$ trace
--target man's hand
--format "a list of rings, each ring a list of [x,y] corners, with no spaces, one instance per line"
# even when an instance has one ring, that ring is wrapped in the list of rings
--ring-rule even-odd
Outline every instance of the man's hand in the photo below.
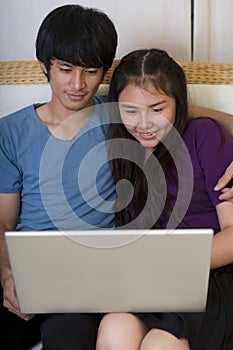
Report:
[[[233,161],[232,161],[221,178],[220,178],[218,182],[214,188],[214,190],[218,191],[221,190],[222,194],[218,197],[223,200],[227,200],[233,202],[233,186],[229,187],[225,187],[233,178]]]
[[[9,270],[7,273],[3,274],[2,278],[3,296],[3,306],[5,307],[11,312],[15,314],[19,317],[27,321],[31,319],[35,316],[32,314],[24,314],[20,312],[19,306],[15,290],[15,288],[12,276]]]
[[[18,220],[20,208],[20,192],[16,193],[0,193],[0,278],[3,290],[3,305],[11,312],[17,315],[21,318],[25,320],[29,320],[34,317],[34,315],[24,314],[20,312],[13,279],[6,245],[5,236],[5,232],[15,230]]]

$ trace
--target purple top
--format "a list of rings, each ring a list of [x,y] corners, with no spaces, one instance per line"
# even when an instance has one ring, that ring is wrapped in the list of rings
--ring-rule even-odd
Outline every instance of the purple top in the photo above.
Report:
[[[187,227],[194,228],[213,228],[216,234],[220,229],[216,209],[216,205],[222,202],[219,199],[220,192],[217,192],[213,189],[219,179],[223,174],[230,163],[233,159],[233,140],[223,126],[209,118],[198,118],[191,121],[183,136],[183,140],[186,146],[190,156],[193,169],[193,193],[190,201],[186,195],[190,190],[190,183],[184,155],[180,149],[176,152],[177,159],[182,159],[182,176],[186,180],[187,188],[182,180],[183,194],[184,203],[186,200],[186,210],[188,208],[183,220],[178,226],[181,228]],[[168,174],[167,183],[169,193],[175,194],[177,191],[174,185],[174,171]]]

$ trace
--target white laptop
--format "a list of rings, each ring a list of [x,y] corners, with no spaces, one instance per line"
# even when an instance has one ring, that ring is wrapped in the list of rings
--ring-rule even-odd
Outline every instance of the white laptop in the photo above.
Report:
[[[74,231],[6,232],[6,240],[21,311],[27,313],[94,312],[196,312],[205,310],[207,294],[213,232],[210,228],[180,230],[116,230]]]

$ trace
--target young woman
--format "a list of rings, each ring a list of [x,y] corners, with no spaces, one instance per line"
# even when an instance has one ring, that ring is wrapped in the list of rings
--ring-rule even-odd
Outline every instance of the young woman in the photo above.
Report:
[[[125,178],[133,185],[134,192],[121,188],[118,210],[116,214],[118,227],[143,228],[193,228],[210,227],[214,229],[214,234],[211,262],[211,268],[207,308],[205,313],[111,313],[104,316],[99,327],[97,343],[97,350],[111,349],[144,350],[186,350],[190,349],[201,350],[228,350],[233,348],[232,330],[233,312],[232,296],[233,288],[233,207],[231,202],[219,200],[220,192],[214,191],[214,186],[233,158],[233,140],[224,128],[212,119],[206,118],[189,119],[188,110],[186,79],[183,70],[166,52],[156,49],[134,51],[124,57],[114,73],[110,87],[109,97],[111,104],[112,123],[110,127],[110,138],[117,140],[111,144],[111,151],[114,178],[116,183]]]

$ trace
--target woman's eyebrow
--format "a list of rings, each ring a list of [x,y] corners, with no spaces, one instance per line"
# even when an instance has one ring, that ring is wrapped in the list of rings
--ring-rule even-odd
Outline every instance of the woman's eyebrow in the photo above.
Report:
[[[121,102],[120,105],[125,108],[138,108],[145,107],[137,104],[132,104],[125,102]],[[156,107],[166,102],[166,100],[163,100],[152,104],[147,107],[147,108],[151,108]]]
[[[162,104],[166,102],[166,100],[161,100],[163,101],[160,101],[148,106],[148,108],[152,108]]]
[[[125,102],[124,103],[120,102],[120,106],[126,108],[135,108],[142,107],[140,105],[136,105]]]

